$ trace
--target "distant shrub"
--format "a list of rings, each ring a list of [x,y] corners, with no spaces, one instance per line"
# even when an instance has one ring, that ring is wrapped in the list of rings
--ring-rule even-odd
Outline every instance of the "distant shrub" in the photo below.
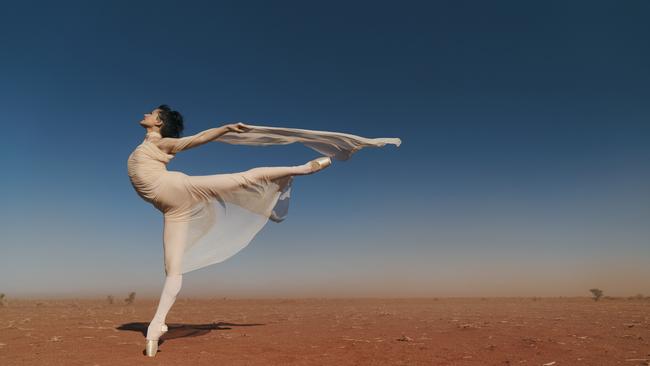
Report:
[[[6,297],[4,293],[0,293],[0,307],[3,307],[7,305],[7,302]]]
[[[136,293],[134,292],[130,292],[128,298],[124,299],[124,302],[128,304],[132,304],[135,300]]]
[[[593,288],[589,290],[592,293],[594,301],[598,301],[603,295],[603,291],[597,288]]]
[[[107,298],[108,305],[109,304],[113,304],[114,302],[114,297],[112,295],[108,295]]]
[[[642,300],[644,299],[644,295],[642,294],[636,294],[638,295],[628,297],[629,300]]]

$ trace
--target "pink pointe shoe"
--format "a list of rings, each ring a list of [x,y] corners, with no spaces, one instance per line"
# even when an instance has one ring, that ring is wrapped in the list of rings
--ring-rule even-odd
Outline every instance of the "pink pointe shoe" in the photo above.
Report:
[[[311,172],[309,173],[313,173],[321,170],[331,165],[332,164],[331,159],[330,157],[324,156],[325,157],[320,157],[310,161],[309,164],[311,168]]]
[[[146,355],[150,357],[154,357],[156,354],[158,350],[158,345],[159,339],[152,340],[150,339],[146,339]],[[168,329],[167,325],[163,324],[161,326],[161,332],[162,330],[161,336],[168,331]]]

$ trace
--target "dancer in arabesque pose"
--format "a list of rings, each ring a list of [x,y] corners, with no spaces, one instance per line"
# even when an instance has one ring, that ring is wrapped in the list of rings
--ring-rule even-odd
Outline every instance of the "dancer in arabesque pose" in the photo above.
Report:
[[[343,133],[234,123],[212,128],[190,136],[180,137],[184,127],[183,115],[164,104],[145,115],[139,124],[147,130],[144,140],[129,156],[127,165],[129,178],[138,195],[163,213],[163,242],[165,279],[157,310],[147,329],[146,342],[146,354],[151,357],[156,355],[159,339],[168,329],[165,320],[181,288],[183,274],[228,259],[247,246],[268,221],[281,222],[287,215],[291,188],[294,176],[312,174],[331,165],[331,159],[346,160],[363,147],[381,147],[388,143],[400,146],[400,138],[369,138]],[[249,145],[283,145],[299,142],[325,155],[301,165],[253,168],[242,172],[195,176],[190,176],[178,171],[167,170],[167,164],[177,153],[212,141]]]

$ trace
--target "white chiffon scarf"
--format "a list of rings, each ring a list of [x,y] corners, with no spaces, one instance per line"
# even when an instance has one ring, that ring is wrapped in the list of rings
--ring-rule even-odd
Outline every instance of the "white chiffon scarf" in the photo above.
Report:
[[[223,193],[219,199],[200,202],[193,207],[191,217],[187,223],[187,238],[183,256],[182,274],[221,262],[233,256],[248,245],[269,220],[280,223],[287,217],[293,179],[293,175],[268,182],[258,181],[251,186],[233,189]],[[220,136],[217,141],[233,144],[262,146],[271,145],[284,145],[298,142],[334,160],[346,161],[356,152],[366,147],[382,147],[389,143],[399,147],[401,143],[400,138],[368,138],[346,133],[290,128],[264,126],[247,124],[251,129],[243,133],[230,133]]]

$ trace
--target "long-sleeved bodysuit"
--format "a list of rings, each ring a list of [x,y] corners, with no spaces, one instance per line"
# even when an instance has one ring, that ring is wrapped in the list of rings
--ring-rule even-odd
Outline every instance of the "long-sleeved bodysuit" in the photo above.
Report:
[[[245,247],[270,219],[275,222],[281,222],[287,215],[291,185],[294,175],[304,174],[304,166],[270,167],[254,168],[243,172],[197,176],[190,176],[178,171],[168,171],[166,166],[176,153],[195,145],[200,134],[179,138],[165,138],[167,143],[172,142],[171,155],[165,152],[156,145],[163,137],[154,132],[146,135],[144,140],[128,157],[128,175],[138,195],[162,212],[164,217],[163,242],[166,275],[183,274],[227,259]],[[399,146],[402,141],[398,138],[377,138],[371,139],[343,133],[288,128],[248,125],[252,129],[243,133],[226,133],[215,140],[232,144],[263,145],[287,144],[298,142],[334,159],[345,160],[361,148],[370,146],[379,147],[389,143]]]

